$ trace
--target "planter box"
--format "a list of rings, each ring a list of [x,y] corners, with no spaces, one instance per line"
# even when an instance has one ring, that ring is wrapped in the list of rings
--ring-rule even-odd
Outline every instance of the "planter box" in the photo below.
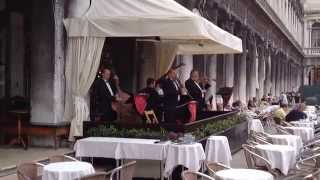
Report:
[[[242,144],[246,143],[246,142],[248,138],[248,128],[247,121],[245,121],[232,127],[226,130],[213,135],[222,136],[226,136],[228,139],[230,147],[230,149],[232,153],[233,154],[240,150],[242,145]],[[204,138],[199,141],[203,146],[205,148],[207,137],[205,138]]]

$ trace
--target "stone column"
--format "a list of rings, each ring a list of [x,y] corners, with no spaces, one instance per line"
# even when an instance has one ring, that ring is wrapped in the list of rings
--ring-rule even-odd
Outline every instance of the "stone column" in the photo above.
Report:
[[[253,99],[251,98],[256,97],[256,89],[257,85],[256,84],[257,72],[256,59],[258,55],[257,54],[257,49],[255,36],[254,34],[250,34],[250,42],[252,42],[252,49],[250,49],[250,63],[248,72],[249,80],[248,84],[249,88],[249,94],[247,94],[249,98],[249,99]]]
[[[31,59],[31,89],[30,93],[31,99],[31,122],[34,124],[44,124],[42,125],[58,124],[63,121],[64,106],[65,76],[64,78],[65,48],[64,44],[65,40],[63,23],[65,3],[65,0],[54,0],[53,3],[46,1],[41,1],[34,3],[31,20],[32,37],[31,41],[33,53]],[[51,14],[55,14],[53,18]]]
[[[238,71],[237,77],[238,76],[239,78],[239,82],[238,80],[237,87],[239,96],[239,100],[244,103],[246,103],[247,98],[246,100],[247,92],[246,94],[247,80],[247,53],[248,55],[247,48],[247,36],[248,32],[247,30],[243,30],[242,29],[241,34],[243,49],[243,53],[237,57],[239,57],[239,59],[237,61],[239,62]]]
[[[181,67],[179,71],[180,77],[179,77],[182,83],[183,83],[190,77],[190,73],[193,68],[193,56],[191,55],[182,55],[181,58],[181,63],[185,64],[185,65]]]
[[[269,48],[266,51],[266,59],[265,63],[266,69],[266,77],[264,83],[264,93],[266,94],[271,93],[271,85],[272,87],[271,80],[271,66],[272,68],[271,63],[271,52]]]
[[[258,99],[261,99],[264,94],[265,94],[264,90],[265,90],[264,86],[265,82],[266,72],[266,58],[265,45],[262,44],[259,49],[259,60],[258,65],[259,63],[258,70],[258,80],[259,85],[258,94]]]
[[[54,12],[55,10],[54,17],[54,23],[55,21],[54,28],[55,32],[54,51],[54,86],[53,84],[54,90],[54,116],[55,122],[57,122],[62,121],[63,117],[64,107],[64,102],[65,82],[65,78],[64,74],[65,66],[65,38],[66,38],[64,34],[65,29],[64,28],[63,22],[65,15],[65,1],[63,0],[54,0]]]
[[[233,87],[234,85],[234,54],[228,54],[224,55],[224,72],[223,72],[225,80],[225,86],[228,87]],[[225,29],[232,34],[234,33],[234,28],[235,22],[231,20],[227,20],[223,26],[224,26],[224,30]],[[232,105],[233,100],[233,96],[231,96],[229,103],[231,103]]]
[[[271,58],[271,92],[273,96],[276,94],[276,82],[277,68],[276,64],[277,60],[277,56],[275,51],[272,51]]]
[[[289,61],[288,66],[288,91],[292,91],[291,92],[293,91],[292,86],[293,88],[292,83],[292,65]]]
[[[275,66],[276,70],[276,74],[275,85],[276,83],[275,90],[275,95],[278,96],[280,95],[281,87],[281,57],[280,59],[278,54],[275,64],[276,64]]]

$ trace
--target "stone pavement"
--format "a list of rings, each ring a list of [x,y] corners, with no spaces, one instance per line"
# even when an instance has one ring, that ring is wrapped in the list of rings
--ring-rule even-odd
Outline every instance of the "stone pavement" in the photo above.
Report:
[[[13,149],[5,151],[2,149],[0,149],[0,157],[1,167],[2,165],[3,159],[9,159],[15,156],[20,158],[21,157],[23,159],[14,158],[9,161],[4,162],[8,164],[9,164],[13,162],[20,162],[38,159],[44,159],[51,155],[58,154],[62,154],[67,152],[71,150],[69,149],[60,149],[55,151],[55,150],[43,148],[31,148],[27,151],[31,151],[29,152],[25,151],[21,149]],[[246,168],[246,165],[244,155],[242,150],[233,155],[233,159],[231,163],[231,167],[236,168]],[[17,176],[14,174],[12,175],[7,176],[3,177],[0,177],[0,180],[17,180]],[[4,158],[3,152],[5,152],[11,157]]]
[[[17,180],[16,175],[4,176],[13,172],[12,171],[11,169],[15,169],[15,165],[25,162],[36,161],[45,159],[53,155],[64,154],[68,153],[72,151],[72,149],[66,148],[62,148],[55,150],[51,148],[30,148],[27,150],[25,150],[21,148],[16,148],[0,147],[0,180]]]

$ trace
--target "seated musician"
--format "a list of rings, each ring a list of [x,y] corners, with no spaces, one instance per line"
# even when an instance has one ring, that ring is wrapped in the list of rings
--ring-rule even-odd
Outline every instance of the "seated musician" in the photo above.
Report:
[[[156,83],[155,79],[151,78],[148,78],[146,84],[147,82],[147,87],[143,89],[138,92],[139,93],[147,94],[148,95],[147,104],[146,110],[153,110],[159,119],[160,119],[160,115],[161,115],[160,111],[162,102],[162,99],[156,88]]]
[[[102,119],[105,120],[109,121],[113,121],[117,119],[117,114],[112,108],[112,102],[118,101],[117,100],[117,90],[113,82],[111,80],[110,82],[111,76],[111,70],[107,68],[103,68],[101,74],[101,78],[98,78],[95,83],[95,90],[96,108],[98,112],[102,115]]]
[[[205,100],[205,96],[204,89],[203,90],[199,83],[199,72],[196,70],[192,70],[190,74],[190,78],[185,82],[185,87],[186,87],[188,91],[190,96],[198,103],[197,109],[198,111],[196,112],[200,112],[204,110],[206,106]]]

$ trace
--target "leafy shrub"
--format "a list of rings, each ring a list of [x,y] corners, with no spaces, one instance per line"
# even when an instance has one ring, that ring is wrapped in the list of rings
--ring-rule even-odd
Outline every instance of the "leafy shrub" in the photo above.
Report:
[[[124,128],[118,128],[112,125],[109,126],[105,125],[100,125],[100,126],[89,129],[87,134],[90,136],[95,137],[118,137],[133,138],[156,139],[166,139],[168,135],[168,133],[165,129],[161,128],[158,130],[144,129],[142,128],[138,129],[134,128],[130,129]],[[191,133],[195,136],[197,140],[199,140],[206,137],[226,130],[244,121],[245,117],[242,115],[235,115],[237,116],[233,116],[226,119],[216,121],[203,125],[192,132]]]

